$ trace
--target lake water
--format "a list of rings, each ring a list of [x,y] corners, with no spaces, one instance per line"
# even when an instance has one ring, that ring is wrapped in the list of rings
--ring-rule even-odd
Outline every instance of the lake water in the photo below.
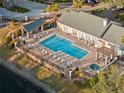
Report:
[[[0,65],[0,93],[47,93],[45,92],[41,89],[35,86],[30,82],[24,79],[13,73],[7,69]]]

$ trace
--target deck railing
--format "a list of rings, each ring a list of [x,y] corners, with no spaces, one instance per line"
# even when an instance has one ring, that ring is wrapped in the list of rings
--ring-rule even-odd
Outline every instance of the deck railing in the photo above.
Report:
[[[24,52],[33,56],[39,60],[40,60],[41,64],[45,64],[43,63],[47,64],[46,63],[51,66],[57,69],[62,72],[62,73],[67,74],[68,71],[65,69],[57,65],[45,58],[31,51],[30,50],[23,47],[17,47]]]

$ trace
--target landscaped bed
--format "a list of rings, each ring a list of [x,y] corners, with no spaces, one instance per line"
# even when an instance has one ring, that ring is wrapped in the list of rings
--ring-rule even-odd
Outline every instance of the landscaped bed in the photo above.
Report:
[[[3,5],[1,1],[0,3],[0,7],[3,7]]]
[[[13,7],[7,10],[9,10],[15,12],[25,13],[30,11],[30,10],[19,6],[15,6]]]
[[[105,11],[105,8],[99,8],[101,9],[96,9],[91,11],[91,14],[99,14]]]

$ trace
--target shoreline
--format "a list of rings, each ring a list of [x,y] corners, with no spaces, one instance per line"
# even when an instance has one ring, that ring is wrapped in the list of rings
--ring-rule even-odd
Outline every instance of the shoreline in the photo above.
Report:
[[[16,67],[17,66],[12,63],[4,60],[0,58],[0,65],[4,67],[8,70],[12,72],[22,78],[32,83],[33,84],[47,93],[57,93],[55,91],[47,87],[47,85],[46,85],[41,82],[39,82],[41,81],[35,78],[37,77],[33,77],[35,76],[31,74],[30,71],[27,71],[23,69],[19,69]]]
[[[1,81],[0,86],[0,93],[3,92],[1,93],[6,93],[10,92],[15,93],[40,93],[41,92],[45,93],[47,92],[43,91],[44,90],[34,85],[33,83],[26,80],[18,75],[17,75],[3,66],[1,64],[0,66],[0,83]],[[6,85],[7,83],[7,87]]]

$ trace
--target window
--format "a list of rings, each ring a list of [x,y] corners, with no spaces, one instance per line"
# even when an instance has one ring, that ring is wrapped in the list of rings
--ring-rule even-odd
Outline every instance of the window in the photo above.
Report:
[[[72,34],[75,36],[77,36],[77,31],[74,29],[72,29]]]
[[[64,25],[64,30],[66,33],[66,27]]]

